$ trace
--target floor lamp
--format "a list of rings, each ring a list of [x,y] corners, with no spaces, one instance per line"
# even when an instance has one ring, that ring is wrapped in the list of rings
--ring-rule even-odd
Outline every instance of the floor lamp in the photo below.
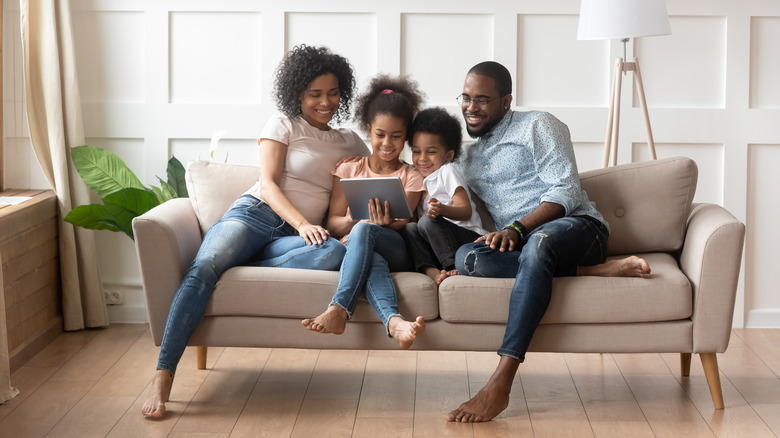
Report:
[[[603,167],[617,165],[617,152],[619,129],[622,76],[632,70],[638,98],[642,110],[650,155],[652,159],[656,159],[655,145],[653,139],[638,59],[635,56],[631,62],[626,62],[626,44],[630,38],[671,34],[666,6],[664,0],[582,0],[579,19],[578,40],[611,39],[619,39],[623,44],[623,58],[617,58],[614,66],[603,158]]]

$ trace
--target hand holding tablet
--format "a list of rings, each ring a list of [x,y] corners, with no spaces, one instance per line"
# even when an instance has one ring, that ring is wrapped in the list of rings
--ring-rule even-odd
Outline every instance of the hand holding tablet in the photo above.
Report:
[[[384,202],[389,200],[391,213],[394,218],[412,218],[412,213],[409,207],[403,185],[399,177],[377,177],[373,178],[344,178],[340,180],[341,186],[349,206],[352,217],[357,220],[369,220],[368,208],[369,200],[378,198],[381,203],[380,207],[384,209]]]

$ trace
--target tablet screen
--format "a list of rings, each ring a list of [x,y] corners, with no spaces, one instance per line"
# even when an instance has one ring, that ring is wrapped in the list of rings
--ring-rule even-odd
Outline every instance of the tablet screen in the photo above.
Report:
[[[341,186],[349,206],[352,217],[357,220],[362,220],[369,219],[368,208],[369,199],[379,198],[382,203],[387,199],[390,203],[390,210],[393,218],[412,218],[412,213],[409,208],[403,185],[399,177],[376,177],[374,178],[344,178],[340,180]]]

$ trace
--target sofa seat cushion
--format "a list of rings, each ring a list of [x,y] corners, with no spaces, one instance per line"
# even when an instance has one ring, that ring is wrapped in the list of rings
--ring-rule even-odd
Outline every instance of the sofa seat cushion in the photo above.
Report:
[[[664,253],[639,254],[649,262],[652,270],[652,278],[560,277],[554,279],[551,303],[540,324],[577,323],[610,323],[668,321],[690,318],[692,311],[692,294],[691,285],[671,255]],[[445,280],[439,288],[440,318],[453,323],[505,323],[508,315],[508,304],[514,278],[494,279],[454,276]]]
[[[264,267],[242,267],[231,268],[223,274],[217,284],[206,312],[206,316],[254,316],[303,319],[319,315],[327,308],[338,285],[338,272]],[[400,272],[391,274],[398,290],[398,299],[400,312],[407,317],[421,315],[427,320],[438,318],[438,297],[435,283],[427,276],[411,272]],[[352,321],[380,321],[362,294]]]

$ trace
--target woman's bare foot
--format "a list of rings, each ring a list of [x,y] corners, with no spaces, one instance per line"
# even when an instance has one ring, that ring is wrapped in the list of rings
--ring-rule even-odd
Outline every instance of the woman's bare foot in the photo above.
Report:
[[[147,417],[156,418],[160,418],[165,414],[166,410],[165,404],[169,399],[173,381],[173,376],[166,370],[157,370],[153,378],[149,391],[149,395],[142,407],[142,414]]]
[[[348,319],[346,310],[336,305],[331,305],[324,313],[314,318],[305,319],[301,321],[302,325],[309,330],[315,331],[321,333],[325,333],[342,334],[345,330],[347,319]]]
[[[442,281],[448,277],[452,276],[459,275],[459,271],[456,269],[452,269],[454,270],[441,270],[438,277],[437,276],[436,281],[437,285],[440,285]]]
[[[598,265],[590,266],[582,266],[579,268],[578,275],[583,276],[627,277],[634,277],[651,278],[651,269],[647,261],[637,256],[630,256],[623,259],[610,260]]]
[[[417,336],[425,330],[425,323],[422,316],[418,316],[414,322],[407,321],[400,317],[396,316],[389,319],[388,326],[390,334],[396,341],[402,349],[406,349],[410,348]]]

